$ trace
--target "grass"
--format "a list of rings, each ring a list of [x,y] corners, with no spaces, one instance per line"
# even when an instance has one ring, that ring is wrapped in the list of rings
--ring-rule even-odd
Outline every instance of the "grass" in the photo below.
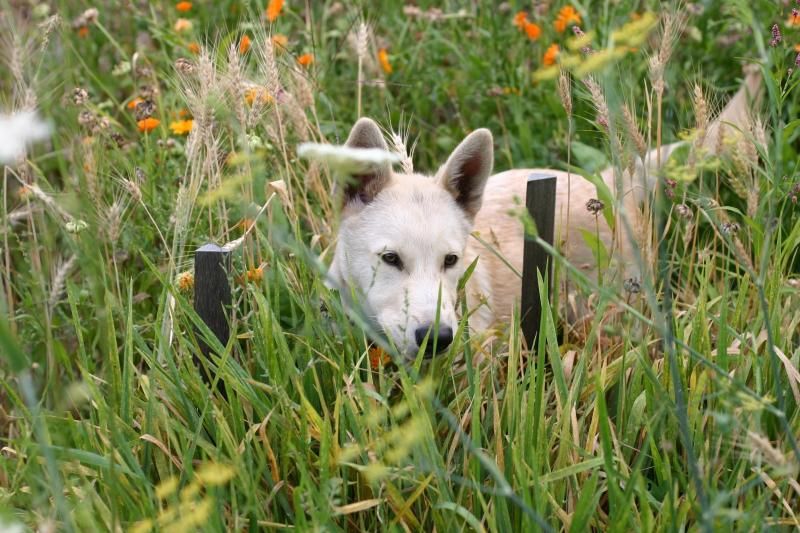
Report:
[[[571,82],[572,114],[566,116],[555,80],[532,81],[551,42],[568,55],[567,36],[552,29],[561,2],[528,17],[541,26],[542,36],[534,42],[512,24],[518,6],[492,2],[446,3],[440,12],[387,0],[374,3],[288,2],[271,26],[257,2],[197,2],[184,14],[172,2],[99,3],[96,23],[72,2],[3,3],[1,109],[37,108],[54,126],[52,139],[30,151],[24,161],[3,167],[3,310],[0,335],[0,525],[46,530],[387,530],[391,531],[788,530],[800,528],[800,373],[800,237],[796,71],[800,26],[791,26],[791,7],[761,0],[671,5],[649,1],[573,3],[597,51],[614,49],[632,12],[667,17],[671,7],[688,18],[660,75],[647,60],[665,51],[659,27],[591,73],[609,110],[608,128],[597,120],[597,99],[577,75]],[[567,336],[559,307],[546,304],[538,342],[527,351],[516,319],[487,336],[469,332],[463,320],[453,347],[433,363],[371,364],[367,324],[322,283],[338,220],[331,174],[294,156],[300,140],[342,141],[361,110],[388,125],[407,124],[416,145],[415,167],[433,170],[470,129],[489,126],[496,138],[496,169],[537,166],[584,168],[587,177],[609,163],[623,169],[636,151],[636,135],[624,125],[624,103],[648,147],[702,132],[697,93],[711,106],[736,91],[744,62],[757,64],[766,80],[760,123],[732,139],[720,158],[708,158],[689,147],[667,162],[646,233],[641,290],[623,290],[610,269],[598,284],[553,251],[557,274],[588,293],[592,317]],[[192,310],[192,252],[205,242],[232,242],[253,228],[231,256],[234,305],[231,342],[221,346]],[[152,99],[160,124],[148,133],[138,132],[132,98]],[[208,364],[217,383],[205,383],[193,362],[202,338],[214,349]],[[171,133],[169,123],[190,116],[194,121],[190,136]],[[622,214],[608,201],[604,213],[624,231]],[[384,72],[377,55],[385,47],[393,72]],[[782,42],[770,47],[772,24],[782,30]],[[253,39],[249,52],[238,52],[244,34]],[[287,44],[266,45],[277,32],[287,37]],[[192,21],[191,29],[175,30],[178,17]],[[358,47],[361,20],[371,28]],[[297,58],[310,53],[314,62],[300,67]],[[663,97],[652,90],[663,75]]]

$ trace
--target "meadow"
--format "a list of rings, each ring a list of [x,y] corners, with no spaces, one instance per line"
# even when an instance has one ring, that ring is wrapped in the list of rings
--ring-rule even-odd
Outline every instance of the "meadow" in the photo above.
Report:
[[[146,1],[0,0],[0,116],[32,110],[51,126],[48,138],[3,161],[0,348],[0,530],[7,531],[687,531],[800,530],[800,127],[800,3],[788,0],[668,2],[641,0],[502,2],[488,0],[430,2],[297,0]],[[418,169],[433,172],[466,133],[484,126],[495,134],[495,170],[523,167],[570,168],[575,179],[592,179],[605,165],[626,170],[645,150],[679,140],[686,142],[661,169],[635,231],[643,277],[626,281],[601,268],[600,279],[589,279],[553,249],[556,280],[570,279],[592,312],[577,325],[566,320],[563,285],[556,282],[534,346],[526,347],[517,318],[487,333],[470,331],[463,319],[453,346],[433,360],[407,362],[370,346],[375,333],[323,283],[338,224],[337,176],[320,164],[297,158],[297,144],[307,141],[341,144],[358,116],[371,116],[394,133],[392,146]],[[207,242],[231,245],[231,340],[223,347],[193,311],[193,251]],[[744,128],[729,126],[714,157],[697,148],[716,114],[751,69],[764,81]],[[623,233],[627,215],[599,188],[603,215]],[[602,265],[617,254],[586,236]],[[213,382],[196,366],[202,340],[214,349],[203,364]]]

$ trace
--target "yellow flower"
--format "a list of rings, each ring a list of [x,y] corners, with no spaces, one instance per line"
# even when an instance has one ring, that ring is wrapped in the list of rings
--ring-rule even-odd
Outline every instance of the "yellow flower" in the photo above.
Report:
[[[144,119],[137,122],[137,125],[140,132],[144,133],[149,132],[156,128],[160,124],[160,120],[150,117]]]
[[[266,17],[269,22],[274,22],[278,17],[283,6],[284,0],[270,0],[266,12]]]
[[[192,7],[192,3],[188,1],[181,1],[176,4],[176,7],[177,11],[182,12],[186,12],[190,11]]]
[[[381,48],[378,52],[378,59],[383,70],[387,75],[393,72],[393,68],[389,60],[388,52],[385,48]]]
[[[543,64],[546,66],[551,66],[555,64],[559,53],[559,46],[555,43],[550,45],[550,46],[546,51],[543,58]]]
[[[571,6],[565,6],[560,9],[554,24],[556,31],[560,33],[564,32],[567,26],[570,22],[577,24],[581,24],[581,18],[578,12]]]
[[[180,18],[175,21],[174,27],[175,32],[181,32],[188,31],[192,29],[192,22],[189,20],[184,18]]]
[[[186,119],[188,120],[173,121],[169,126],[173,133],[177,135],[185,135],[189,133],[192,129],[193,125],[193,119]]]
[[[314,58],[313,54],[309,53],[307,53],[298,57],[297,60],[299,64],[305,67],[307,67],[313,63],[314,62]]]
[[[251,40],[248,35],[244,35],[241,40],[239,44],[239,53],[241,54],[245,54],[250,48],[251,44]]]

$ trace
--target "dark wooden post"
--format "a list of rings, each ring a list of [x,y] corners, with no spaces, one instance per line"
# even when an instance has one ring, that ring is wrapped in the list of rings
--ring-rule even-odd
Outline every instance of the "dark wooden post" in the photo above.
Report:
[[[228,276],[230,261],[229,252],[214,244],[209,243],[199,248],[195,254],[194,308],[198,315],[215,335],[224,347],[227,343],[230,335],[229,316],[232,299]],[[213,380],[213,376],[208,375],[206,371],[206,362],[195,360],[205,380],[210,384]],[[208,361],[211,348],[200,337],[200,347],[204,358]],[[221,381],[220,391],[225,394]]]
[[[523,258],[521,309],[522,331],[529,348],[533,348],[534,340],[538,333],[542,313],[537,275],[538,270],[550,289],[548,294],[552,294],[552,263],[550,254],[533,240],[525,237]],[[551,245],[554,241],[556,182],[556,176],[541,174],[532,174],[528,177],[526,193],[526,207],[536,226],[539,237]]]

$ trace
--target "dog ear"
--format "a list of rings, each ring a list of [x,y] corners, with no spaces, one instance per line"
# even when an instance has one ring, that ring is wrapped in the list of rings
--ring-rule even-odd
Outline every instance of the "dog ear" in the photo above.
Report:
[[[484,189],[493,167],[493,139],[491,133],[488,129],[478,129],[467,136],[455,149],[437,175],[438,182],[453,195],[456,201],[470,218],[474,218],[481,206]]]
[[[388,163],[378,167],[366,174],[353,176],[353,181],[345,186],[345,203],[358,198],[364,203],[368,203],[389,183],[391,175],[391,167]],[[376,148],[388,151],[388,146],[377,124],[371,119],[365,117],[358,120],[353,127],[345,145],[352,148]]]

